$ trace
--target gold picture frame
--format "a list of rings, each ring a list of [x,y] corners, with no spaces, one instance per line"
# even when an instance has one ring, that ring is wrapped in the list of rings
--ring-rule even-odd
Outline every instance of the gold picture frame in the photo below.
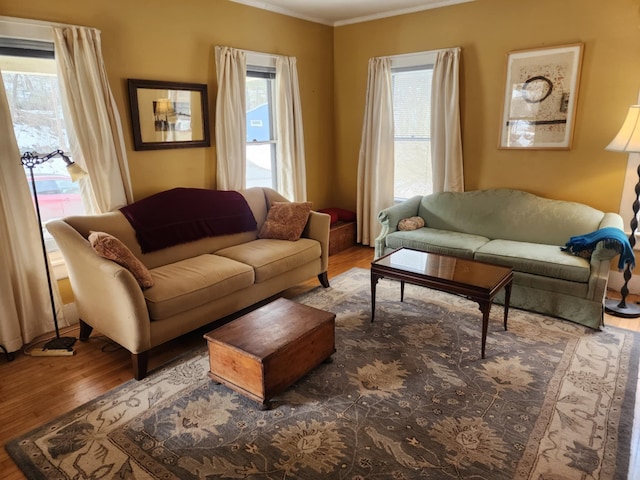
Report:
[[[562,46],[515,51],[507,54],[505,82],[505,93],[501,121],[499,149],[570,149],[572,144],[584,44],[579,43]]]
[[[170,82],[134,79],[128,79],[128,85],[134,145],[135,150],[150,150],[176,148],[210,147],[210,138],[208,111],[207,85],[203,84]]]

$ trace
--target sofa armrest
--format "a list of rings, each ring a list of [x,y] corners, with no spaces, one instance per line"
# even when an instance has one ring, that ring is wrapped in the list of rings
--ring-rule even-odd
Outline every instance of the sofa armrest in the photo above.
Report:
[[[413,216],[417,216],[420,204],[423,197],[418,195],[380,211],[378,215],[378,221],[382,224],[382,229],[379,235],[375,240],[375,258],[378,258],[384,254],[386,236],[397,230],[398,222],[404,218],[408,218]]]
[[[591,261],[592,267],[594,266],[594,262],[599,262],[604,261],[609,262],[620,253],[616,250],[611,248],[607,248],[604,241],[599,241],[592,254]],[[610,227],[618,228],[624,232],[624,225],[622,217],[618,214],[609,212],[604,214],[604,216],[598,228],[599,229]]]
[[[134,354],[151,349],[150,320],[145,299],[141,289],[131,272],[117,263],[97,255],[88,241],[70,225],[63,220],[54,220],[47,223],[46,227],[56,241],[64,258],[69,274],[69,278],[80,318],[89,325],[118,343]]]
[[[329,246],[330,224],[330,215],[311,210],[308,220],[302,235],[303,237],[317,240],[321,245],[321,264],[322,272],[327,272],[328,268]]]
[[[606,290],[610,271],[613,259],[620,255],[617,250],[605,247],[605,241],[599,241],[591,256],[590,263],[590,267],[591,273],[589,281],[589,287],[586,298],[596,301],[601,301],[606,295]],[[613,227],[624,231],[624,225],[622,217],[618,214],[609,212],[605,214],[598,228]]]

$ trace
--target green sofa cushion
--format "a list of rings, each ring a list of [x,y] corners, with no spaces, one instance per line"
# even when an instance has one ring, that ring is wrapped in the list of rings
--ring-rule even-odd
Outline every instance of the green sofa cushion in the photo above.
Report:
[[[151,272],[155,285],[143,292],[148,307],[151,320],[161,320],[195,308],[208,303],[215,299],[222,298],[242,289],[250,287],[255,281],[254,271],[251,266],[219,256],[211,254],[204,254],[155,268]]]
[[[523,242],[517,242],[506,240],[493,240],[480,247],[476,252],[474,258],[476,260],[512,267],[514,271],[527,273],[566,280],[574,282],[588,282],[590,274],[590,265],[588,260],[561,251],[559,247],[554,245],[546,245]]]
[[[426,227],[411,231],[397,231],[390,234],[386,240],[387,246],[394,249],[402,247],[410,248],[435,253],[455,256],[465,258],[473,258],[474,252],[483,245],[490,241],[488,238],[470,234],[456,232],[429,228]]]

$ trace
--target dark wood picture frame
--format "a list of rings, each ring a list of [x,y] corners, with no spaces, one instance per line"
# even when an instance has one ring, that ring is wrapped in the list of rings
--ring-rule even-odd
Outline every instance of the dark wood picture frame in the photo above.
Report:
[[[180,148],[210,147],[210,134],[208,112],[207,84],[202,84],[134,79],[128,79],[128,85],[134,145],[135,150],[150,150]]]

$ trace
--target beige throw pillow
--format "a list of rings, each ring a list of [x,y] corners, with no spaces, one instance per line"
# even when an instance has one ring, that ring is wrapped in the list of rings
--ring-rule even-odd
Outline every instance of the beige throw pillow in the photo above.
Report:
[[[120,240],[113,236],[104,232],[95,232],[91,231],[88,239],[92,247],[97,254],[107,259],[114,261],[127,269],[133,274],[142,289],[151,287],[154,283],[150,273],[146,267]]]
[[[424,219],[418,216],[414,216],[400,220],[398,224],[398,230],[402,231],[406,231],[415,230],[424,227],[425,225]]]
[[[298,203],[292,202],[274,202],[269,210],[266,220],[258,234],[258,238],[265,239],[277,239],[295,241],[299,239],[306,225],[311,209],[311,202],[302,202]]]

